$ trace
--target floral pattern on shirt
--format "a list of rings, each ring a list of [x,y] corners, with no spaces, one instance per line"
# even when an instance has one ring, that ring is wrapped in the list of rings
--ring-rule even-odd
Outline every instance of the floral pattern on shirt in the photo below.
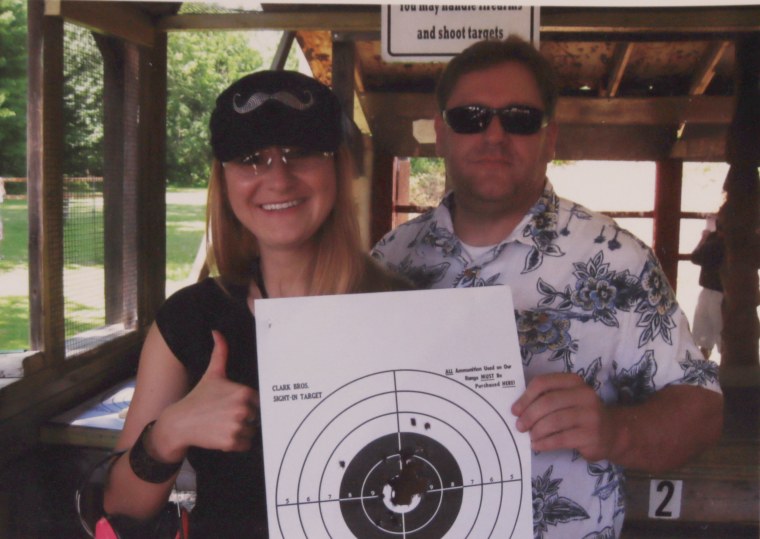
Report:
[[[482,268],[478,266],[471,266],[463,271],[455,281],[455,287],[474,287],[491,286],[497,283],[500,274],[493,275],[487,279],[481,278],[481,272]]]
[[[601,504],[617,493],[624,483],[624,477],[623,468],[607,461],[601,461],[588,463],[588,473],[595,478],[595,488],[592,495],[598,498],[600,506],[598,521],[601,522]],[[616,509],[615,510],[616,514],[624,512],[623,498],[619,498]]]
[[[582,506],[570,499],[558,494],[559,489],[562,479],[552,479],[553,466],[551,466],[541,475],[532,478],[533,518],[534,539],[543,539],[544,535],[548,530],[548,526],[556,526],[561,523],[590,518]]]
[[[516,315],[516,320],[521,357],[524,365],[528,366],[534,356],[547,352],[551,353],[548,357],[549,361],[563,360],[564,364],[564,372],[572,372],[573,362],[572,356],[577,350],[577,344],[572,338],[569,332],[570,328],[570,320],[559,312],[545,309],[539,310],[520,311]]]
[[[613,539],[617,536],[613,528],[609,526],[602,529],[604,530],[592,532],[584,536],[583,539]]]
[[[654,379],[657,369],[657,364],[654,359],[654,352],[651,350],[647,350],[638,362],[629,369],[621,368],[618,372],[619,366],[616,360],[612,361],[613,374],[611,378],[612,384],[616,387],[619,397],[619,402],[623,404],[630,404],[639,403],[645,401],[648,396],[655,392],[655,384]]]
[[[676,308],[676,302],[674,292],[669,285],[662,269],[659,264],[654,258],[650,257],[641,276],[641,283],[645,296],[635,309],[641,316],[636,325],[644,329],[639,338],[639,348],[654,340],[659,336],[668,344],[672,343],[671,332],[676,326],[672,316]]]
[[[559,234],[557,230],[559,199],[554,193],[545,193],[530,211],[532,218],[523,228],[522,236],[532,241],[533,247],[526,258],[522,272],[527,273],[535,270],[541,266],[544,256],[560,257],[565,254],[555,242]]]
[[[434,288],[434,285],[443,279],[447,272],[451,264],[449,262],[445,262],[429,267],[425,264],[419,265],[413,265],[412,256],[407,256],[398,264],[388,264],[390,270],[405,276],[422,289]]]
[[[701,355],[696,358],[692,358],[691,353],[687,351],[685,359],[678,363],[684,372],[683,377],[678,382],[692,385],[705,386],[718,383],[719,368],[716,363],[703,358]]]

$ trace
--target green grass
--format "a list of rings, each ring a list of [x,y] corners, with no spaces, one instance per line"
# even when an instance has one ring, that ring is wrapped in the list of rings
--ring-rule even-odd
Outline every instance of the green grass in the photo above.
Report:
[[[20,351],[28,348],[29,336],[29,330],[28,321],[29,317],[28,306],[28,298],[24,296],[0,296],[0,310],[3,314],[0,317],[0,350],[11,351]]]
[[[65,269],[74,269],[78,267],[85,267],[102,266],[104,262],[103,230],[104,226],[102,202],[102,198],[70,198],[68,205],[68,217],[65,221],[64,228],[65,257],[64,262]]]
[[[167,287],[187,279],[204,231],[205,203],[204,189],[169,190],[173,193],[201,195],[195,197],[201,204],[187,203],[167,204]],[[103,232],[102,205],[91,200],[72,198],[69,203],[69,214],[78,218],[67,219],[65,225],[65,242],[75,238],[76,244],[65,246],[76,251],[76,258],[67,256],[65,263],[66,272],[75,271],[79,268],[93,268],[103,270]],[[5,200],[0,206],[0,217],[3,222],[4,236],[0,243],[0,277],[15,270],[23,279],[28,279],[28,210],[26,200]],[[27,296],[17,294],[20,286],[4,283],[0,289],[0,351],[14,351],[28,348],[29,317]],[[87,298],[73,297],[67,298],[65,307],[67,328],[83,331],[101,326],[104,318],[102,296],[94,295],[91,288],[86,290]]]
[[[27,204],[25,200],[5,200],[0,206],[0,217],[3,223],[3,238],[0,242],[0,272],[10,271],[19,267],[26,267],[28,258],[28,233]]]
[[[103,305],[94,306],[88,303],[83,303],[67,299],[65,302],[65,326],[67,330],[67,337],[71,337],[76,334],[103,326],[105,322],[105,317]]]
[[[184,281],[188,276],[204,233],[205,221],[205,206],[172,204],[167,206],[167,262],[166,267],[167,281]]]

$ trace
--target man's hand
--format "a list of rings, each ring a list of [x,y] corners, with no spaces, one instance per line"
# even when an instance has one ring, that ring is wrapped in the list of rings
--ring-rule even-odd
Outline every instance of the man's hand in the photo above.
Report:
[[[610,458],[616,441],[617,429],[611,414],[594,390],[590,387],[576,374],[559,373],[537,376],[529,383],[525,392],[512,406],[512,412],[517,418],[517,428],[522,432],[530,432],[532,449],[536,451],[550,451],[562,449],[577,449],[586,460],[595,461]]]
[[[721,435],[723,402],[722,395],[704,388],[686,385],[667,386],[655,392],[643,403],[630,406],[605,405],[594,391],[576,374],[561,373],[536,376],[528,385],[525,392],[512,406],[512,412],[517,418],[517,428],[522,432],[529,431],[534,451],[548,451],[562,449],[577,449],[585,459],[592,462],[604,459],[629,468],[652,472],[665,471],[682,465],[696,453],[715,443]]]

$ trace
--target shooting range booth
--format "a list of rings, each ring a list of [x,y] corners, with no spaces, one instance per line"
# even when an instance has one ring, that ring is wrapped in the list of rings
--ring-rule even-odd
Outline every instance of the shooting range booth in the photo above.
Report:
[[[105,451],[114,440],[110,435],[70,441],[49,433],[49,420],[133,376],[141,344],[166,291],[166,165],[167,39],[171,32],[250,30],[277,30],[283,33],[272,67],[282,69],[291,47],[300,47],[315,78],[332,87],[356,124],[356,149],[364,168],[357,185],[363,232],[368,248],[406,215],[426,210],[409,202],[409,158],[436,156],[430,126],[437,111],[433,93],[443,62],[386,62],[381,55],[381,5],[368,4],[262,4],[259,10],[184,8],[182,2],[28,1],[28,195],[29,213],[30,351],[17,358],[18,380],[0,385],[0,477],[9,478],[0,485],[0,536],[16,537],[20,518],[32,518],[17,500],[36,500],[61,527],[72,515],[70,509],[56,506],[59,494],[48,496],[32,489],[64,490],[73,480],[35,469],[29,488],[18,494],[11,489],[31,467],[29,455],[55,469],[78,451]],[[704,220],[705,214],[682,211],[683,165],[689,162],[729,163],[719,215],[725,233],[726,253],[721,270],[724,292],[721,379],[726,398],[724,435],[720,443],[682,468],[656,476],[631,471],[627,476],[628,501],[625,537],[758,537],[758,406],[760,398],[759,324],[756,310],[760,261],[760,5],[718,6],[679,7],[544,7],[540,9],[540,50],[555,67],[562,87],[555,117],[559,125],[556,160],[650,161],[656,166],[654,209],[620,217],[641,217],[653,220],[652,246],[672,284],[676,282],[679,261],[689,260],[679,236],[684,219]],[[105,217],[106,319],[112,329],[96,346],[74,355],[68,353],[64,334],[63,225],[65,211],[63,161],[64,24],[74,24],[91,31],[103,59],[104,203],[109,210]],[[652,517],[651,485],[677,485],[680,489],[679,515]],[[24,537],[54,531],[43,523]]]

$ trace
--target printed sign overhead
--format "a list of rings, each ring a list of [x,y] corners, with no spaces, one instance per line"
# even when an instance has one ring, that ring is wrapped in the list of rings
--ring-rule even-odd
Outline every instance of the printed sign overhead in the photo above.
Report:
[[[446,61],[471,44],[484,39],[504,39],[512,34],[518,34],[538,47],[540,8],[532,6],[494,5],[449,5],[395,4],[382,6],[382,30],[381,35],[383,60],[391,62],[415,62]]]

